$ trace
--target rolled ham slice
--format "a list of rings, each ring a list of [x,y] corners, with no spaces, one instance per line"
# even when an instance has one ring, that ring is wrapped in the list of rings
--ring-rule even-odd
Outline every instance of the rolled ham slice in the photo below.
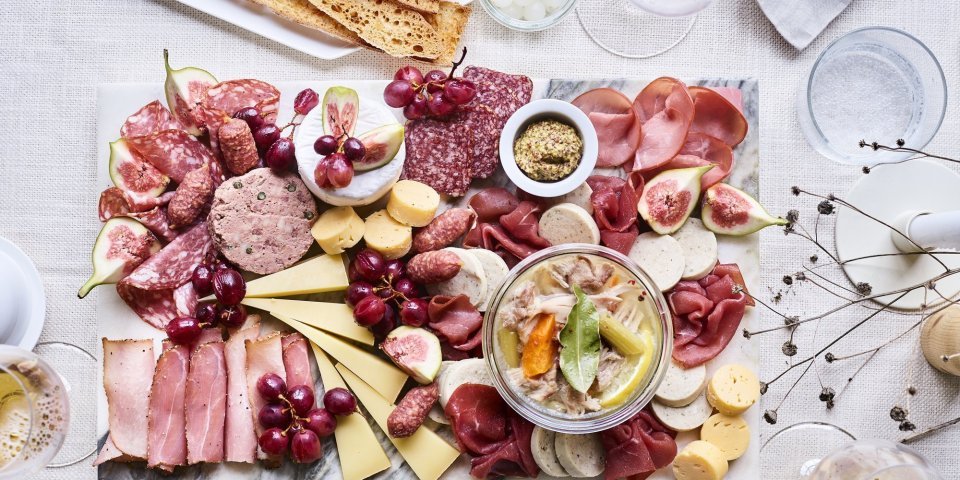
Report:
[[[693,100],[685,84],[677,79],[666,77],[661,77],[648,84],[638,95],[634,101],[633,105],[639,116],[641,124],[641,139],[632,164],[627,170],[647,170],[656,168],[664,164],[677,155],[684,143],[695,113]]]
[[[103,373],[104,387],[108,403],[108,422],[110,429],[110,439],[118,451],[132,459],[142,460],[147,458],[149,398],[155,364],[152,339],[134,340],[112,340],[102,339],[104,369]]]
[[[171,472],[175,466],[184,465],[187,458],[185,412],[185,396],[187,377],[189,366],[189,351],[187,346],[173,346],[162,353],[157,361],[149,400],[148,427],[148,443],[147,466]]]
[[[689,87],[689,94],[693,98],[695,112],[693,120],[690,126],[690,132],[702,133],[718,139],[730,146],[734,147],[743,141],[748,131],[748,123],[738,107],[732,103],[722,94],[708,87]]]
[[[571,102],[587,114],[597,133],[599,146],[598,167],[614,167],[622,165],[633,158],[641,140],[641,126],[639,115],[628,98],[618,91],[610,88],[598,88],[587,92],[579,96]]]
[[[245,341],[246,359],[246,381],[251,417],[255,427],[257,438],[264,430],[257,420],[258,413],[267,402],[259,394],[256,387],[258,379],[265,374],[270,373],[278,374],[281,378],[287,378],[283,360],[282,337],[279,331],[260,338]],[[264,459],[270,464],[279,464],[280,459],[268,456],[258,449],[258,458]]]
[[[314,381],[309,356],[309,345],[305,338],[299,333],[293,333],[288,335],[284,335],[281,342],[283,351],[282,358],[286,374],[286,383],[288,388],[300,385],[306,385],[314,389]]]
[[[227,401],[224,443],[225,451],[225,461],[232,462],[252,463],[256,460],[257,436],[248,395],[246,375],[246,352],[245,341],[254,340],[259,336],[259,315],[249,315],[245,328],[231,334],[225,345],[225,356],[227,368]]]
[[[216,463],[222,462],[224,458],[224,428],[226,411],[227,375],[224,351],[224,343],[217,341],[199,345],[191,356],[189,372],[187,378],[185,396],[187,461],[190,465],[203,462]]]

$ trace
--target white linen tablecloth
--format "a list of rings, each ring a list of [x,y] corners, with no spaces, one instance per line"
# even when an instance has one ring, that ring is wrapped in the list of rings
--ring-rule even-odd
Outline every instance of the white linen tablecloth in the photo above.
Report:
[[[96,352],[95,300],[77,300],[75,291],[89,273],[89,252],[100,225],[96,218],[95,159],[96,84],[108,82],[163,82],[161,49],[169,48],[175,65],[199,65],[221,78],[256,77],[268,80],[355,78],[388,78],[403,62],[366,51],[333,62],[315,59],[168,0],[71,0],[62,2],[7,0],[0,3],[0,235],[20,245],[34,259],[45,283],[48,313],[42,340],[65,340]],[[761,197],[770,211],[781,214],[798,207],[809,218],[817,202],[792,197],[788,188],[795,184],[818,192],[845,192],[860,174],[856,167],[841,167],[817,155],[801,137],[794,107],[796,88],[816,56],[827,43],[853,28],[879,24],[904,29],[923,40],[941,60],[951,93],[958,90],[960,4],[952,0],[923,1],[857,0],[804,51],[799,53],[782,39],[753,0],[721,0],[702,13],[688,38],[668,53],[651,59],[626,60],[607,53],[588,40],[574,14],[553,30],[532,34],[514,33],[494,23],[477,4],[464,38],[471,51],[467,62],[541,78],[641,77],[753,76],[760,79]],[[782,427],[804,420],[824,420],[841,425],[859,437],[901,438],[888,412],[894,404],[907,405],[906,385],[914,384],[918,393],[909,401],[910,419],[921,428],[960,415],[960,380],[934,373],[918,354],[915,335],[910,335],[881,351],[840,397],[830,413],[816,397],[820,390],[816,375],[808,375],[779,411],[779,424],[763,428],[765,438]],[[771,229],[761,234],[764,284],[750,287],[762,299],[784,286],[781,277],[800,268],[800,261],[815,253],[812,247]],[[960,426],[915,445],[950,479],[960,478],[956,446],[960,441]],[[903,317],[887,316],[835,347],[838,354],[855,352],[879,344],[907,323]],[[834,303],[806,285],[787,293],[780,307],[794,314],[816,313]],[[929,149],[949,155],[959,155],[956,140],[960,131],[960,106],[951,101],[940,133]],[[778,333],[754,339],[762,343],[762,379],[770,379],[787,363],[779,348],[787,334]],[[857,365],[850,361],[818,366],[823,383],[839,391]],[[38,478],[78,480],[94,478],[96,471],[86,462],[71,468],[44,470]],[[854,309],[822,323],[818,343],[863,317]],[[774,408],[795,376],[776,385],[764,399],[764,408]],[[95,408],[92,400],[71,414],[86,419],[92,445]],[[812,328],[799,334],[800,358],[811,353]],[[791,455],[785,452],[765,452],[766,463]],[[773,326],[782,320],[764,312],[764,325]]]

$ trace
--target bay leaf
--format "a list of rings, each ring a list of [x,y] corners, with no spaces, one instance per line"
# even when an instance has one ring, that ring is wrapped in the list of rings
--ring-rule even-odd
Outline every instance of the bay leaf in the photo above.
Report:
[[[577,391],[584,393],[590,388],[597,375],[599,364],[601,345],[599,326],[599,314],[595,305],[583,292],[578,285],[574,285],[573,289],[577,300],[567,319],[567,323],[561,331],[559,337],[562,348],[559,355],[561,371],[569,384]]]

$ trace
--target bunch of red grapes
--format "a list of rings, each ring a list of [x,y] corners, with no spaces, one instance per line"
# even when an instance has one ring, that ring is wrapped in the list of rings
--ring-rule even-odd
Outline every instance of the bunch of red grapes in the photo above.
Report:
[[[370,329],[377,337],[382,339],[397,326],[397,320],[408,326],[420,327],[428,322],[427,312],[428,302],[422,298],[421,287],[405,276],[405,264],[399,259],[387,260],[379,253],[370,249],[364,249],[357,253],[349,265],[348,270],[349,285],[346,292],[346,302],[353,307],[353,315],[357,323]]]
[[[344,188],[350,184],[354,175],[354,168],[353,163],[363,160],[366,155],[366,149],[363,143],[357,138],[343,134],[338,138],[330,134],[320,136],[314,143],[315,152],[324,156],[317,165],[315,169],[315,181],[320,188]]]
[[[213,328],[222,325],[233,328],[242,326],[247,316],[246,308],[240,303],[246,295],[246,283],[239,272],[223,261],[209,260],[195,267],[191,280],[194,288],[200,298],[213,292],[218,302],[203,302],[198,305],[194,316],[179,317],[169,322],[165,328],[166,334],[173,343],[181,345],[190,345],[196,342],[204,328]]]
[[[476,96],[476,85],[469,80],[453,76],[455,69],[460,64],[455,64],[449,75],[439,70],[431,70],[424,75],[420,70],[412,66],[403,67],[396,72],[394,79],[384,90],[384,102],[395,108],[403,108],[403,115],[410,120],[416,120],[427,116],[444,117],[456,111],[457,107],[468,103]]]
[[[265,429],[258,439],[259,447],[268,455],[281,455],[288,451],[295,463],[311,463],[322,458],[322,446],[319,440],[334,433],[337,423],[335,416],[351,415],[357,409],[356,398],[347,389],[337,388],[327,391],[323,398],[324,407],[315,407],[315,397],[313,389],[306,385],[298,385],[288,389],[284,380],[278,374],[268,373],[259,378],[256,385],[258,393],[267,402],[258,413],[258,422]]]
[[[282,138],[282,130],[286,127],[279,127],[274,123],[268,123],[263,119],[262,112],[255,107],[247,107],[234,112],[233,117],[245,121],[249,126],[262,161],[266,166],[278,171],[286,171],[291,169],[296,162],[294,145],[291,134]],[[308,88],[298,93],[294,102],[295,114],[302,116],[307,114],[320,103],[319,95],[313,90]]]

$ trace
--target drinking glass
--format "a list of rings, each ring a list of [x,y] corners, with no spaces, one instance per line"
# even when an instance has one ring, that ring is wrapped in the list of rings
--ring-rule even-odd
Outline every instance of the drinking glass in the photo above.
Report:
[[[712,4],[714,0],[580,0],[577,9],[577,14],[581,24],[590,38],[605,50],[620,56],[630,58],[646,58],[658,55],[674,47],[689,33],[696,21],[697,14]]]

